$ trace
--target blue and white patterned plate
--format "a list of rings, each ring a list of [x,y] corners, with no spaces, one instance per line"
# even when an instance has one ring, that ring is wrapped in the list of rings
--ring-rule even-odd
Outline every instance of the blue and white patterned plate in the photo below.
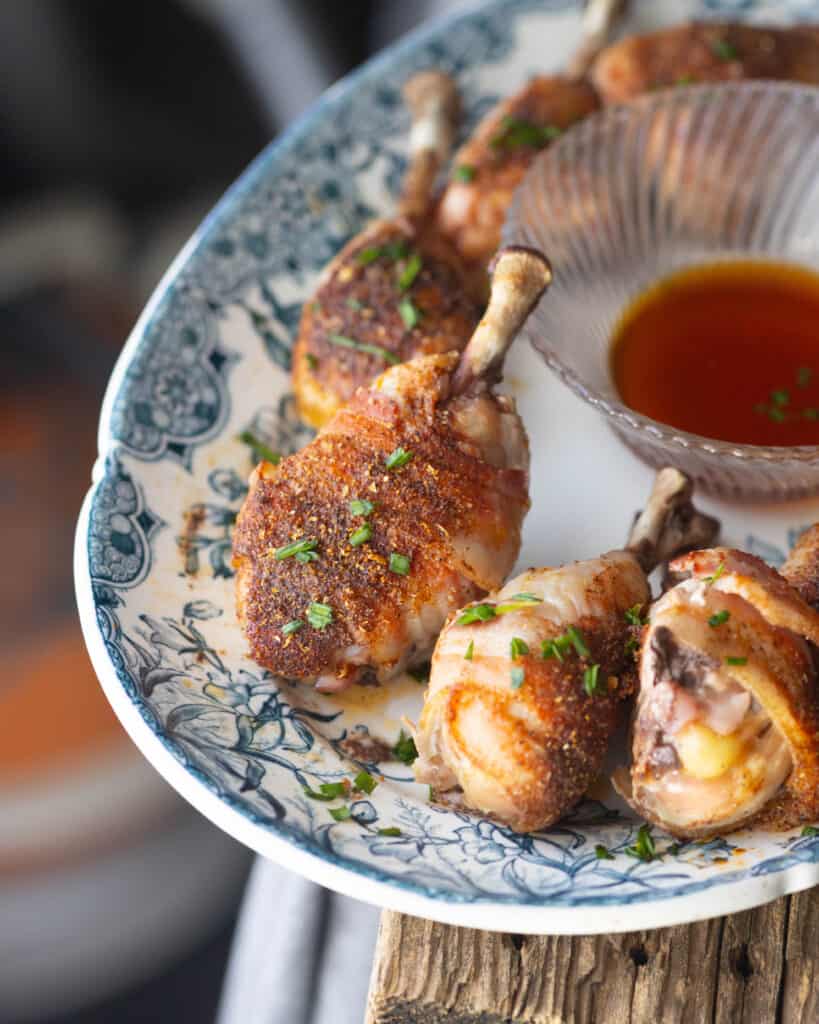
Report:
[[[252,457],[236,437],[248,427],[285,453],[299,448],[310,436],[295,415],[287,370],[299,309],[324,264],[369,218],[390,211],[405,161],[406,117],[399,99],[399,86],[412,70],[433,64],[457,73],[471,122],[535,70],[558,69],[576,43],[580,18],[568,0],[492,0],[424,28],[339,85],[253,164],[207,219],[165,277],[122,354],[104,401],[94,482],[79,519],[76,552],[77,592],[86,640],[105,692],[136,743],[162,774],[207,817],[256,851],[340,892],[405,912],[470,926],[519,932],[589,933],[666,925],[742,909],[819,882],[819,838],[746,831],[706,845],[691,843],[648,864],[625,854],[638,826],[604,784],[570,819],[541,834],[521,836],[487,820],[430,804],[403,764],[383,765],[384,779],[371,795],[352,804],[352,818],[338,823],[302,789],[349,775],[358,769],[342,755],[341,740],[357,729],[394,741],[403,715],[417,716],[422,688],[410,678],[382,691],[360,688],[334,699],[269,676],[248,659],[234,612],[229,550],[231,526],[244,495]],[[596,414],[558,384],[527,346],[520,344],[510,359],[506,385],[517,397],[533,446],[533,509],[526,523],[521,564],[554,564],[616,547],[649,489],[651,473],[611,436]],[[724,519],[727,539],[779,562],[794,533],[819,516],[819,500],[771,508],[706,504]],[[814,4],[657,0],[637,6],[632,29],[690,16],[806,17],[817,13]],[[594,857],[598,842],[615,852],[613,861]]]

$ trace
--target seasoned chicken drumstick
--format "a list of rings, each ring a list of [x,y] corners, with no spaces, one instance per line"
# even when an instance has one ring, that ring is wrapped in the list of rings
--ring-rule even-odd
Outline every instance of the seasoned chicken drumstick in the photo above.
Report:
[[[313,298],[305,303],[293,357],[293,383],[302,418],[312,426],[321,427],[361,384],[365,384],[388,367],[418,355],[463,350],[480,317],[480,306],[469,293],[464,269],[453,247],[430,225],[429,207],[435,178],[450,150],[460,105],[453,80],[438,71],[424,71],[411,78],[403,90],[413,118],[410,146],[410,161],[396,220],[378,220],[349,242],[325,269]]]
[[[602,51],[592,66],[591,79],[605,103],[625,102],[654,89],[698,82],[716,82],[749,79],[776,79],[819,84],[819,28],[804,26],[773,28],[734,23],[718,23],[708,22],[685,25],[627,38],[611,45]]]
[[[426,659],[447,616],[457,607],[502,583],[518,556],[522,520],[528,508],[528,442],[512,401],[491,389],[505,351],[550,280],[549,264],[538,252],[511,248],[501,254],[495,267],[489,309],[464,352],[425,356],[392,368],[355,396],[308,446],[275,466],[264,461],[255,469],[234,537],[238,611],[255,660],[279,675],[314,680],[325,690],[340,689],[356,681],[385,680],[403,668]]]
[[[468,606],[450,620],[436,646],[423,711],[414,737],[420,755],[414,764],[415,778],[441,792],[460,786],[467,806],[499,819],[517,831],[531,831],[554,823],[576,803],[600,772],[607,746],[620,718],[623,701],[632,693],[636,682],[631,636],[650,595],[646,573],[673,550],[681,550],[715,535],[717,523],[693,510],[690,481],[675,469],[661,470],[647,507],[634,526],[627,549],[553,569],[531,569],[516,577],[484,602]]]
[[[653,607],[643,636],[640,660],[640,691],[635,714],[631,776],[618,773],[618,789],[644,817],[680,837],[701,838],[731,831],[752,821],[779,828],[819,818],[819,690],[811,644],[819,644],[819,615],[809,603],[815,601],[819,579],[819,530],[815,526],[796,546],[781,575],[754,556],[726,548],[697,551],[671,562],[671,571],[688,577],[668,591]]]
[[[572,124],[599,108],[599,103],[594,89],[584,76],[597,51],[604,45],[616,15],[624,5],[622,0],[591,0],[584,15],[583,42],[566,75],[535,76],[520,91],[493,107],[454,158],[451,177],[438,206],[437,221],[440,231],[452,241],[477,278],[499,245],[503,223],[514,193],[537,154]]]

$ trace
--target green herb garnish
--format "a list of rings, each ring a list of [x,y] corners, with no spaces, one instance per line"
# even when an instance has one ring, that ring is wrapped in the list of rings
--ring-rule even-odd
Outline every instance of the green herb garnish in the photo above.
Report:
[[[819,827],[808,825],[803,827],[800,834],[802,838],[814,837],[819,835]]]
[[[786,407],[790,401],[790,396],[788,391],[784,389],[778,389],[770,392],[770,399],[774,406],[779,407]]]
[[[349,510],[352,515],[366,517],[370,515],[374,509],[374,504],[366,499],[354,499],[349,502]]]
[[[460,182],[467,183],[471,182],[475,178],[476,172],[476,168],[471,165],[463,164],[454,168],[452,175],[454,179]]]
[[[328,809],[331,816],[335,821],[339,822],[347,820],[352,817],[352,813],[349,807],[345,806],[340,806],[342,807]]]
[[[305,356],[306,361],[309,368],[314,371],[319,367],[319,361],[316,356],[311,353],[307,353]]]
[[[598,860],[614,860],[615,858],[613,854],[609,851],[607,847],[601,844],[597,844],[595,847],[595,855]]]
[[[717,58],[723,61],[732,61],[738,59],[738,52],[734,46],[725,39],[717,39],[712,42],[712,51]]]
[[[397,575],[406,576],[410,574],[410,557],[393,551],[389,556],[388,566],[390,571]]]
[[[304,622],[300,619],[294,619],[285,624],[282,628],[282,632],[284,636],[289,636],[294,634],[300,630],[304,626]]]
[[[356,257],[359,264],[366,266],[378,260],[381,256],[383,251],[381,247],[374,247],[367,247],[359,252]]]
[[[564,660],[563,656],[571,645],[571,639],[565,634],[564,634],[542,642],[541,647],[541,655],[543,659],[548,659],[555,658],[560,661]]]
[[[522,666],[515,666],[511,669],[510,676],[510,681],[511,689],[516,690],[520,689],[525,680],[525,672]]]
[[[638,830],[636,840],[633,846],[626,847],[625,851],[628,855],[649,863],[657,856],[655,843],[651,833],[651,828],[647,825],[642,825]]]
[[[496,617],[496,611],[495,606],[488,604],[482,603],[468,607],[456,620],[456,625],[468,625],[477,622],[483,622],[488,621]]]
[[[736,666],[742,666],[746,665],[748,660],[747,657],[735,657],[726,657],[725,661],[727,665]]]
[[[409,297],[405,297],[399,302],[398,307],[399,313],[406,329],[411,330],[419,323],[421,316],[420,312]]]
[[[560,128],[551,124],[540,126],[525,119],[508,116],[503,119],[499,133],[492,138],[490,145],[496,149],[505,149],[527,146],[541,148],[556,138],[562,133]]]
[[[322,630],[332,623],[333,619],[333,612],[331,606],[321,603],[313,602],[308,607],[306,615],[308,621],[310,625],[317,629]]]
[[[464,659],[469,661],[473,661],[474,645],[474,641],[470,640],[467,646],[466,650],[464,654]]]
[[[395,354],[380,346],[368,343],[361,342],[343,335],[334,333],[327,336],[329,341],[336,346],[353,350],[378,357],[392,365],[396,365],[401,361]]]
[[[708,625],[713,628],[719,627],[730,619],[730,612],[724,609],[711,615],[708,621]]]
[[[282,457],[280,453],[274,451],[265,443],[256,437],[251,431],[245,430],[240,433],[238,439],[243,443],[249,446],[258,460],[264,460],[276,465],[280,462]]]
[[[420,272],[422,268],[422,260],[420,255],[415,251],[409,258],[405,267],[398,276],[398,286],[401,291],[405,291],[411,287]]]
[[[646,624],[647,620],[642,617],[642,604],[635,604],[625,612],[625,618],[626,622],[635,627],[641,627]]]
[[[406,466],[413,457],[413,453],[400,447],[394,450],[385,460],[385,468],[388,470],[398,469]]]
[[[581,632],[573,626],[569,626],[565,632],[580,657],[589,657],[590,653],[583,636]]]
[[[593,664],[585,669],[583,679],[585,692],[591,697],[606,694],[606,689],[604,683],[599,677],[600,664]]]
[[[392,750],[392,752],[396,759],[407,765],[412,765],[418,756],[417,749],[413,737],[405,732],[401,729],[398,739]]]
[[[709,585],[712,584],[722,577],[726,570],[725,562],[721,562],[713,574],[704,578],[704,582]]]
[[[529,653],[529,646],[524,640],[518,637],[513,637],[510,642],[510,657],[514,660]]]
[[[397,827],[385,827],[377,830],[377,835],[384,837],[396,837],[402,835],[401,829]]]
[[[497,615],[515,611],[525,607],[537,604],[542,603],[542,599],[530,593],[518,593],[512,595],[501,603],[496,606]]]
[[[344,781],[334,783],[323,783],[319,785],[318,791],[311,789],[308,787],[303,787],[304,792],[310,799],[327,802],[337,798],[346,796],[348,788]]]
[[[348,543],[353,547],[358,547],[368,542],[372,537],[373,530],[370,522],[365,522],[348,536]]]
[[[318,559],[318,555],[315,550],[318,545],[317,540],[310,538],[305,538],[280,547],[275,552],[275,560],[283,560],[295,556],[301,561],[305,562]]]
[[[378,784],[377,780],[366,771],[362,769],[355,777],[353,783],[355,789],[366,794],[371,794]]]

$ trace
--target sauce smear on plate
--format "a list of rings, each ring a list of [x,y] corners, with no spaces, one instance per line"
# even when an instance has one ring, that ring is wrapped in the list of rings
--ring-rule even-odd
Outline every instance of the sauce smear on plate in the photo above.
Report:
[[[722,441],[770,446],[819,445],[819,274],[793,265],[760,261],[730,261],[688,268],[663,279],[644,293],[627,309],[614,332],[611,350],[611,366],[614,382],[624,403],[634,410],[676,428]]]

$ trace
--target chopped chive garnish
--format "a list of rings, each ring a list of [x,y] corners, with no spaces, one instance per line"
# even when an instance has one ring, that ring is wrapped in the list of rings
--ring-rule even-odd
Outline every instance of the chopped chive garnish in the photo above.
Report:
[[[811,420],[815,420],[819,419],[819,410],[812,407],[808,407],[802,410],[802,415],[804,419]]]
[[[476,169],[473,165],[461,164],[454,168],[452,177],[459,182],[468,183],[474,179],[476,174]]]
[[[379,259],[382,254],[382,250],[381,247],[366,247],[357,254],[357,260],[360,264],[365,266],[374,262]]]
[[[361,342],[343,335],[335,333],[328,335],[328,340],[333,344],[339,347],[350,349],[381,358],[392,365],[398,364],[401,360],[395,354],[380,346],[368,343]]]
[[[563,656],[571,645],[571,641],[569,637],[564,634],[542,642],[541,647],[541,655],[543,659],[548,659],[555,658],[560,661],[564,660]]]
[[[305,787],[303,789],[305,795],[312,799],[327,802],[337,798],[346,796],[347,791],[347,787],[344,782],[339,782],[335,783],[323,783],[319,785],[318,791]]]
[[[603,681],[599,677],[600,664],[593,664],[584,670],[583,680],[585,692],[590,696],[604,695],[606,691]]]
[[[473,661],[474,645],[474,641],[470,640],[467,646],[466,650],[464,654],[464,659],[469,661]]]
[[[406,466],[413,457],[413,453],[400,447],[394,450],[385,460],[385,468],[388,470],[398,469]]]
[[[275,560],[283,560],[293,556],[305,555],[308,556],[307,560],[315,560],[318,556],[315,551],[318,543],[315,539],[309,538],[305,538],[280,547],[275,552]]]
[[[581,632],[573,626],[569,626],[566,631],[566,635],[568,636],[571,643],[580,657],[589,657],[590,653],[583,636]]]
[[[704,578],[704,582],[710,585],[722,577],[726,569],[725,563],[721,562],[713,574]]]
[[[746,665],[748,660],[747,657],[726,657],[725,660],[726,664],[733,666],[742,666]]]
[[[521,656],[529,654],[529,646],[524,640],[518,637],[513,637],[510,642],[510,655],[513,660],[515,660]]]
[[[353,547],[357,547],[362,545],[369,541],[372,537],[373,530],[370,522],[365,522],[348,536],[348,543]]]
[[[781,408],[775,406],[770,408],[769,407],[767,414],[772,421],[777,423],[781,423],[785,421],[786,415]]]
[[[515,611],[528,606],[542,603],[542,599],[530,593],[519,593],[510,596],[509,598],[496,606],[497,615]]]
[[[515,666],[511,669],[510,676],[510,681],[511,689],[516,690],[520,689],[525,680],[525,670],[520,666]]]
[[[276,452],[265,443],[259,439],[250,430],[244,430],[239,435],[239,440],[251,448],[256,458],[260,460],[264,460],[276,465],[280,462],[282,457],[280,453]]]
[[[333,619],[333,612],[331,606],[321,603],[313,602],[308,607],[306,615],[308,621],[310,625],[317,629],[322,630],[332,623]]]
[[[307,353],[305,357],[308,367],[312,370],[316,370],[319,365],[319,361],[316,356],[311,353]]]
[[[392,752],[396,759],[407,765],[412,765],[418,756],[417,749],[413,737],[405,732],[401,729],[398,740],[392,749]]]
[[[385,827],[377,830],[377,835],[384,837],[396,837],[402,835],[401,829],[397,827]]]
[[[490,145],[496,149],[516,148],[526,146],[541,148],[562,134],[561,129],[552,124],[541,126],[525,119],[508,116],[503,119],[499,133],[492,138]]]
[[[597,844],[595,847],[595,855],[598,860],[614,860],[615,858],[613,854],[609,851],[607,847],[601,844]]]
[[[646,624],[646,620],[642,616],[642,604],[635,604],[625,612],[625,619],[627,623],[636,627],[641,627]]]
[[[405,297],[398,303],[398,309],[402,320],[406,329],[411,330],[419,323],[421,316],[420,312],[409,297]]]
[[[354,499],[349,502],[349,510],[352,515],[366,517],[370,515],[374,509],[374,504],[366,499]]]
[[[496,611],[495,606],[488,604],[482,603],[468,607],[456,620],[456,625],[468,625],[477,622],[483,622],[488,621],[496,617]]]
[[[625,852],[631,856],[646,862],[649,862],[656,857],[656,846],[652,836],[650,826],[646,825],[641,825],[638,831],[635,843],[633,846],[626,847]]]
[[[364,305],[356,298],[350,295],[345,301],[346,306],[354,311],[358,311],[362,309]]]
[[[401,291],[405,291],[411,287],[420,272],[422,268],[422,260],[420,255],[415,251],[409,258],[405,267],[398,277],[398,286]]]
[[[712,51],[717,58],[723,61],[732,61],[737,59],[738,55],[737,49],[725,39],[717,39],[712,42]]]
[[[814,837],[819,835],[819,827],[808,825],[804,826],[800,834],[802,838]]]
[[[787,406],[789,404],[790,400],[789,392],[784,389],[778,389],[770,392],[770,399],[774,406],[783,407]]]
[[[335,821],[339,822],[347,820],[353,816],[350,808],[346,806],[340,806],[342,807],[328,809],[331,816]]]
[[[724,609],[711,615],[708,621],[708,625],[713,628],[719,627],[730,619],[730,612]]]
[[[410,558],[405,555],[395,552],[390,553],[388,566],[390,571],[397,575],[406,576],[410,574]]]
[[[409,249],[406,239],[400,238],[385,245],[383,249],[383,253],[386,258],[394,262],[404,258],[408,255]]]
[[[429,679],[431,667],[430,662],[426,662],[417,666],[407,669],[407,673],[418,683],[425,684]]]
[[[294,619],[285,624],[282,628],[282,632],[284,636],[289,636],[294,634],[304,627],[304,621],[300,619]]]
[[[813,374],[813,370],[809,367],[799,367],[796,372],[796,376],[797,386],[800,388],[807,388],[811,381]]]
[[[370,795],[378,784],[377,780],[372,777],[367,771],[363,770],[355,776],[353,784],[355,789]]]

